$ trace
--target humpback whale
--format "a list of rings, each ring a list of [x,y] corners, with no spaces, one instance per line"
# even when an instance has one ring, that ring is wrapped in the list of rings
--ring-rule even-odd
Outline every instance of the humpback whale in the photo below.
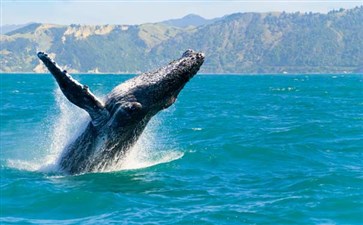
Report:
[[[137,141],[150,119],[160,111],[170,106],[175,102],[178,95],[188,81],[197,73],[204,61],[204,54],[191,50],[187,50],[179,59],[171,62],[167,65],[154,71],[141,74],[122,83],[117,86],[106,96],[104,101],[96,97],[87,86],[80,83],[76,80],[72,78],[70,74],[63,70],[44,52],[38,52],[37,56],[43,62],[55,79],[66,98],[75,105],[85,110],[89,115],[91,119],[84,131],[72,142],[67,145],[58,159],[58,165],[61,171],[71,174],[77,174],[89,172],[101,171],[107,169],[114,163],[122,159],[133,144]]]

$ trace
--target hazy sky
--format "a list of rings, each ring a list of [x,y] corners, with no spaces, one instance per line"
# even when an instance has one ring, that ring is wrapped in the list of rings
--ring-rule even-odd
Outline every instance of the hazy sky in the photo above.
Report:
[[[291,1],[283,0],[254,0],[256,1],[248,0],[199,0],[193,1],[189,0],[177,0],[171,1],[161,0],[157,1],[147,0],[136,0],[132,1],[118,0],[64,0],[60,1],[32,0],[1,0],[1,25],[12,24],[22,24],[32,22],[36,22],[62,24],[137,24],[149,22],[156,22],[173,18],[179,18],[191,13],[197,14],[207,18],[213,18],[237,12],[260,12],[279,11],[294,12],[298,11],[307,12],[327,12],[333,9],[346,8],[352,8],[363,5],[363,0],[342,1],[328,0],[295,0]]]

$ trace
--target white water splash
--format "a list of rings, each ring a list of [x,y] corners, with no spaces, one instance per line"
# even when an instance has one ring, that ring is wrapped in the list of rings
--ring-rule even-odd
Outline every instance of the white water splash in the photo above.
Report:
[[[47,155],[45,158],[45,167],[43,163],[42,169],[46,169],[45,170],[54,168],[63,150],[68,144],[76,139],[85,128],[89,120],[89,117],[85,111],[75,106],[68,101],[64,96],[60,89],[56,88],[54,92],[55,100],[60,113],[54,120],[52,124],[50,135],[50,146],[48,149]]]
[[[124,170],[139,169],[148,167],[153,166],[158,164],[167,163],[179,159],[184,156],[183,152],[177,151],[178,150],[165,149],[166,146],[158,141],[160,138],[160,133],[162,133],[158,128],[162,127],[162,119],[159,117],[154,117],[149,123],[137,142],[135,144],[128,152],[123,160],[104,170],[105,172],[114,171]]]
[[[89,117],[86,112],[70,103],[64,96],[58,86],[54,91],[57,110],[59,114],[54,115],[54,111],[50,112],[46,123],[49,124],[46,133],[42,138],[49,138],[44,143],[42,154],[35,158],[30,160],[8,160],[8,166],[22,170],[48,172],[58,172],[58,160],[66,146],[73,141],[80,135],[87,125],[89,121]],[[176,151],[157,140],[165,135],[160,135],[160,129],[162,126],[162,119],[159,117],[154,117],[149,123],[139,139],[122,160],[115,160],[115,165],[98,172],[106,172],[144,168],[163,163],[167,163],[179,159],[183,156],[183,152]]]
[[[34,171],[38,171],[41,167],[40,163],[36,161],[30,161],[20,160],[12,159],[8,159],[7,162],[7,166],[11,168],[14,168],[19,170]]]
[[[43,146],[40,154],[29,160],[8,160],[8,166],[14,168],[31,171],[52,172],[58,171],[57,162],[63,150],[67,144],[75,139],[85,127],[89,119],[87,113],[81,109],[71,104],[64,96],[60,89],[56,87],[53,93],[55,98],[56,105],[56,109],[51,110],[48,114],[46,119],[43,123],[40,129],[46,129],[42,133],[42,137],[34,137],[37,139],[41,140]],[[58,115],[54,113],[59,112]]]

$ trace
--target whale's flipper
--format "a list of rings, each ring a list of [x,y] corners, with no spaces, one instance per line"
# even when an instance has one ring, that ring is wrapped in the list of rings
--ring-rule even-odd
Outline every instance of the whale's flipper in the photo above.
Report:
[[[96,96],[92,94],[87,86],[81,84],[70,76],[65,70],[63,71],[46,53],[42,52],[38,52],[37,56],[45,65],[54,77],[58,83],[63,93],[67,98],[71,102],[81,108],[87,111],[92,119],[92,123],[95,127],[99,125],[109,117],[109,112],[105,107],[103,102],[99,100]]]

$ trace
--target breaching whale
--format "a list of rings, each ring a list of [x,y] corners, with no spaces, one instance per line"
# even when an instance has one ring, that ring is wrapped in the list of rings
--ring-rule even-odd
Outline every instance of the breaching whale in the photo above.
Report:
[[[136,142],[151,118],[160,111],[172,105],[180,92],[188,81],[197,73],[204,61],[204,54],[191,50],[187,50],[180,59],[172,61],[167,65],[152,72],[144,73],[126,81],[118,85],[106,96],[103,102],[92,93],[87,86],[81,84],[70,76],[66,71],[61,69],[46,53],[40,52],[37,55],[46,66],[57,82],[61,90],[68,100],[77,106],[85,110],[90,116],[91,120],[83,132],[79,137],[65,147],[58,161],[58,165],[61,171],[71,174],[77,174],[89,172],[101,171],[106,169],[123,158],[128,150]]]

